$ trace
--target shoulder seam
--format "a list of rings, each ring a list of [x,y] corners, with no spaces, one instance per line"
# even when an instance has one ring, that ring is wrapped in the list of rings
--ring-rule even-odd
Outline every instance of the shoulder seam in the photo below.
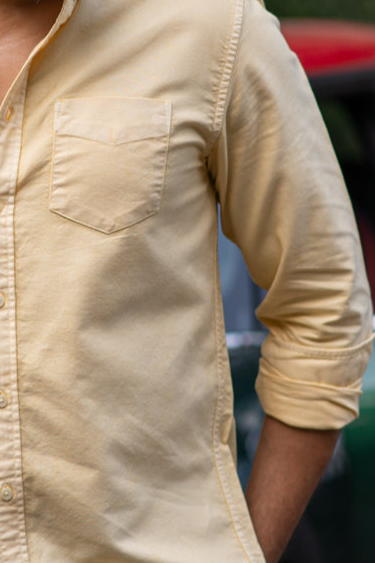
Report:
[[[223,119],[227,102],[228,93],[240,36],[243,22],[244,0],[237,0],[236,3],[234,13],[231,36],[227,47],[216,101],[214,115],[212,125],[212,130],[210,138],[208,142],[206,156],[210,153],[210,151],[221,131],[223,124]]]

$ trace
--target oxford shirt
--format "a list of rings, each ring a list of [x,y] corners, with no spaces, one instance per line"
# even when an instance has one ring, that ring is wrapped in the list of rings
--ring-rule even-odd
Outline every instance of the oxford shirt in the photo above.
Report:
[[[265,412],[291,425],[318,429],[339,428],[357,416],[361,377],[371,350],[371,303],[355,224],[342,178],[319,113],[300,65],[284,42],[275,19],[255,0],[142,0],[67,0],[49,35],[34,49],[2,103],[0,124],[0,563],[264,563],[236,474],[231,381],[225,339],[217,260],[217,204],[219,200],[224,231],[241,249],[254,280],[269,291],[257,314],[269,328],[256,387]]]

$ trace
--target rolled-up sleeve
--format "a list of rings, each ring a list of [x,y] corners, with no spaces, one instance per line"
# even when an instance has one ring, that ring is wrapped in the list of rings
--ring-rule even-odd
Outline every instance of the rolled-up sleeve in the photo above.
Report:
[[[231,72],[226,89],[224,80],[219,97],[216,118],[217,133],[209,150],[208,165],[219,198],[224,233],[240,247],[254,281],[268,292],[257,311],[257,316],[270,330],[263,347],[256,387],[259,398],[266,413],[290,425],[318,429],[340,428],[357,416],[362,377],[372,350],[372,306],[355,219],[340,170],[318,108],[298,59],[288,48],[279,30],[278,22],[255,0],[245,0]]]

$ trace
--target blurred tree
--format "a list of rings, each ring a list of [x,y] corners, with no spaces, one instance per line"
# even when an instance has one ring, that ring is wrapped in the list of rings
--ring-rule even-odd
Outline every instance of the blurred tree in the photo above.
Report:
[[[265,0],[267,8],[278,17],[308,17],[327,18],[344,19],[368,21],[375,21],[375,4],[374,0],[285,0]]]

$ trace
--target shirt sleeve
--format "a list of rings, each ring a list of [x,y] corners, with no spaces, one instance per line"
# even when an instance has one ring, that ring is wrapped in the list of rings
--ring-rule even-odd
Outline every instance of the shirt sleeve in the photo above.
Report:
[[[224,233],[240,247],[254,281],[269,292],[257,310],[257,316],[270,330],[264,343],[256,387],[260,401],[266,413],[292,426],[317,429],[339,429],[357,416],[362,376],[370,357],[372,346],[372,306],[359,238],[351,205],[333,149],[306,77],[296,56],[289,49],[279,30],[278,21],[255,0],[244,0],[242,18],[224,103],[222,90],[219,96],[216,120],[222,106],[222,119],[208,156],[208,166],[219,198]],[[229,47],[227,63],[231,55]]]

